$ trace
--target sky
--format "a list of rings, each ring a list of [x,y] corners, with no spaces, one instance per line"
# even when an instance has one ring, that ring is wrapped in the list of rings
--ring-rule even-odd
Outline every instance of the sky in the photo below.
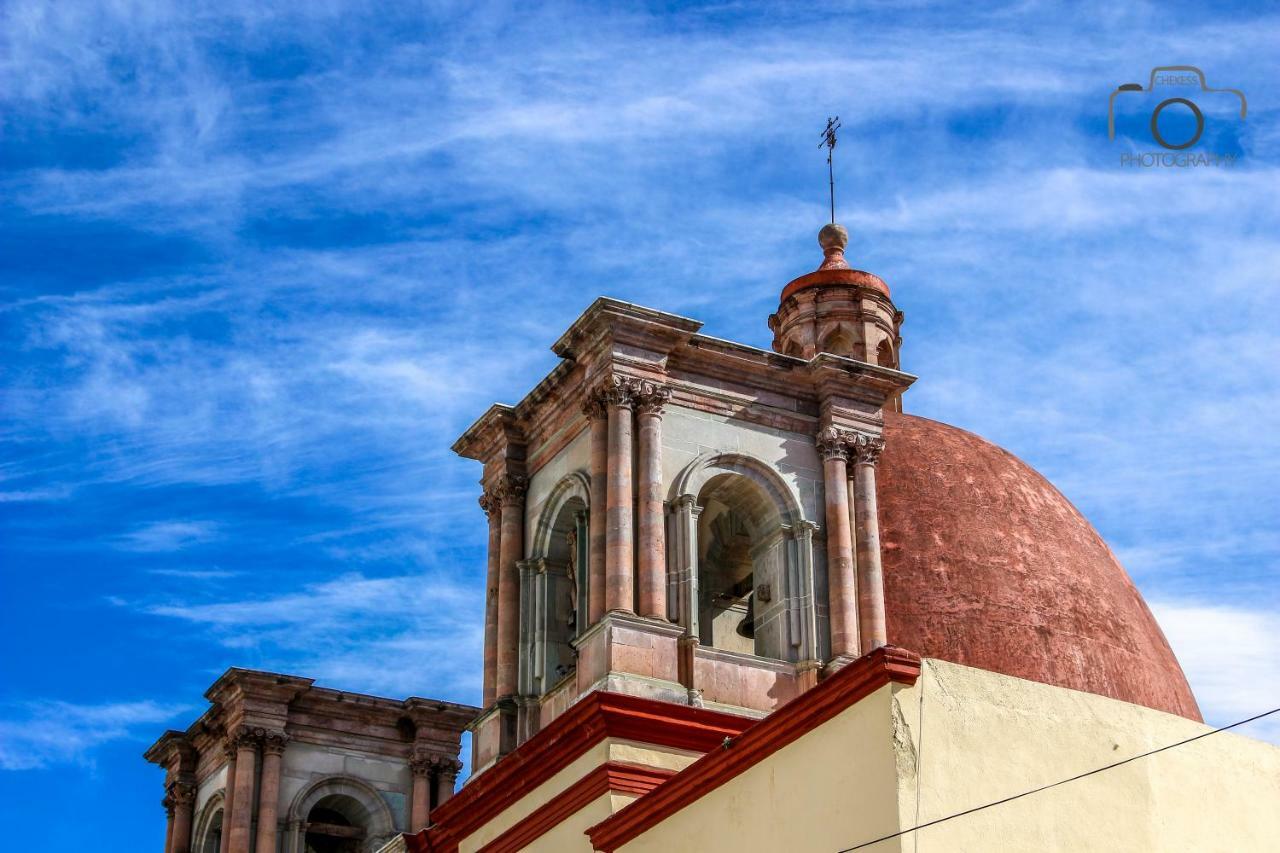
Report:
[[[58,2],[0,1],[0,805],[14,848],[80,850],[88,826],[100,851],[159,850],[163,842],[162,773],[140,755],[164,728],[184,727],[203,710],[202,691],[230,665],[300,673],[344,690],[478,702],[485,531],[475,463],[453,457],[448,446],[492,401],[515,402],[556,363],[548,346],[598,294],[702,319],[706,333],[766,348],[779,288],[820,261],[815,232],[828,218],[826,162],[817,142],[828,115],[844,122],[835,162],[837,217],[850,230],[850,262],[884,277],[905,314],[903,368],[919,376],[905,408],[972,430],[1007,448],[1047,475],[1097,525],[1151,603],[1211,723],[1224,724],[1280,705],[1280,125],[1280,13],[1265,6],[1187,3],[977,4],[590,4]],[[1108,95],[1161,65],[1198,65],[1212,87],[1240,88],[1249,104],[1242,121],[1230,94],[1181,91],[1203,108],[1204,136],[1182,153],[1218,156],[1202,166],[1124,166],[1123,156],[1165,151],[1148,129],[1156,92],[1117,98],[1116,140],[1107,139]],[[1190,114],[1175,104],[1159,121],[1166,140],[1190,139]],[[1280,723],[1243,731],[1280,742]]]

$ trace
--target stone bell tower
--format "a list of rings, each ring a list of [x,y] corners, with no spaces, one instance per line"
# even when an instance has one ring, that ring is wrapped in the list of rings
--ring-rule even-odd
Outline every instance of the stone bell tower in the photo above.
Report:
[[[883,416],[915,378],[897,370],[900,316],[883,281],[844,262],[845,229],[833,224],[821,229],[822,267],[787,284],[770,323],[775,332],[774,353],[700,334],[695,320],[608,298],[597,299],[552,346],[561,362],[517,405],[494,404],[453,446],[460,455],[484,463],[481,504],[489,519],[484,669],[484,712],[473,725],[473,769],[478,774],[568,713],[581,699],[600,692],[742,717],[766,715],[815,685],[820,678],[886,642],[874,471],[882,441]]]

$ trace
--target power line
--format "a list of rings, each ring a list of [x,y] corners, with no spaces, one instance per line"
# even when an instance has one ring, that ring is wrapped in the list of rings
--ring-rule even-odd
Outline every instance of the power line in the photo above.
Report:
[[[842,849],[837,853],[849,853],[935,825],[1003,804],[1124,765],[1255,721],[1280,712],[1279,707],[1254,716],[1138,755],[1027,791],[959,812],[850,847]]]

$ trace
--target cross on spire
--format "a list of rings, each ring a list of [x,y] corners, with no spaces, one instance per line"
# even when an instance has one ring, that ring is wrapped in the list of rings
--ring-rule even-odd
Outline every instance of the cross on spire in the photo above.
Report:
[[[826,127],[822,134],[822,141],[819,146],[820,148],[825,146],[828,150],[827,160],[829,171],[830,205],[831,209],[831,223],[835,224],[834,209],[834,189],[833,156],[834,149],[837,143],[837,131],[841,126],[839,116],[828,118]]]

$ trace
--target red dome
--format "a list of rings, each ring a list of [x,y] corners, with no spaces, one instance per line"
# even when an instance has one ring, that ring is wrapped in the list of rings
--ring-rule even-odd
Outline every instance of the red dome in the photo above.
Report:
[[[1199,709],[1176,659],[1146,604],[1116,557],[1078,510],[1044,478],[1016,457],[971,433],[932,420],[885,411],[885,448],[877,472],[889,642],[933,657],[1030,680],[1103,695],[1200,721]]]

